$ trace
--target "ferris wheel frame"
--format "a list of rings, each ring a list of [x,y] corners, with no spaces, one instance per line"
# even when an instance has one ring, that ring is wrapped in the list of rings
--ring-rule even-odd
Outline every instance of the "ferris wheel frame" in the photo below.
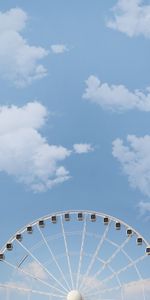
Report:
[[[139,232],[122,220],[108,214],[91,210],[69,210],[65,211],[60,211],[48,214],[29,223],[25,226],[17,231],[16,232],[4,245],[0,251],[0,261],[6,260],[5,259],[5,252],[8,251],[12,251],[13,249],[13,243],[16,239],[20,244],[22,241],[23,235],[26,231],[28,234],[32,234],[34,229],[34,225],[40,228],[44,228],[45,224],[45,220],[46,221],[50,220],[53,224],[57,223],[57,219],[60,217],[61,218],[62,226],[62,230],[64,230],[63,226],[63,222],[71,222],[71,214],[76,215],[76,220],[80,222],[80,221],[84,221],[85,215],[86,217],[86,221],[92,222],[96,222],[98,216],[99,217],[103,219],[103,221],[104,225],[108,225],[112,221],[115,225],[115,230],[119,230],[124,226],[126,230],[126,235],[129,237],[135,235],[137,244],[140,245],[144,244],[145,246],[145,255],[150,255],[150,247],[149,243]],[[21,265],[28,256],[28,253],[20,263]],[[78,286],[79,277],[78,276],[80,274],[77,274],[77,280],[76,286]],[[37,293],[37,291],[32,289],[32,293]],[[81,283],[80,288],[84,283],[84,279]],[[0,283],[0,287],[6,287],[1,284]],[[24,289],[25,292],[29,291],[26,289]],[[84,233],[84,227],[83,229],[83,235]],[[73,281],[72,277],[70,281]],[[12,289],[15,288],[12,285]],[[49,294],[45,293],[45,296]],[[70,263],[68,259],[68,264]],[[62,233],[65,235],[65,232]],[[69,257],[69,254],[66,255]],[[26,250],[24,246],[23,246],[25,250]],[[67,247],[66,245],[66,249],[67,251]],[[71,273],[70,271],[70,275],[71,277]],[[82,249],[82,244],[81,247]],[[88,274],[88,269],[87,272]],[[142,282],[142,277],[141,280]]]

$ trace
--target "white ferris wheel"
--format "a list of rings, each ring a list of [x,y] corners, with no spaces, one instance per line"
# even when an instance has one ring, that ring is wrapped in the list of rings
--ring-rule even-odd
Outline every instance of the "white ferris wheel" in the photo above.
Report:
[[[70,211],[53,213],[32,222],[23,228],[17,231],[9,240],[0,251],[0,299],[7,300],[113,300],[146,300],[150,299],[150,245],[137,231],[127,224],[120,220],[112,216],[106,215],[100,212],[90,211],[76,211]]]

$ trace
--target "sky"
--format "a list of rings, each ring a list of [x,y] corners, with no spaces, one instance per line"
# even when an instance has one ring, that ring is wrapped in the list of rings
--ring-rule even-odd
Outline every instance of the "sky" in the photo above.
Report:
[[[66,0],[25,0],[6,0],[0,2],[0,194],[1,198],[0,221],[0,249],[15,232],[30,222],[53,212],[75,210],[92,210],[102,212],[120,219],[135,228],[150,243],[149,225],[150,219],[150,81],[149,76],[150,62],[149,58],[150,46],[150,0],[119,0],[99,1],[84,0],[80,1]],[[137,297],[134,290],[129,292],[132,299]],[[148,267],[144,265],[143,270],[148,274]],[[148,298],[149,292],[149,280],[146,289]]]
[[[74,209],[89,209],[103,212],[120,218],[141,232],[145,238],[149,241],[150,189],[150,85],[149,73],[150,63],[149,59],[150,43],[150,1],[128,0],[93,1],[54,0],[36,1],[6,0],[0,2],[0,184],[1,190],[0,229],[1,241],[1,247],[15,231],[31,221],[54,211]]]

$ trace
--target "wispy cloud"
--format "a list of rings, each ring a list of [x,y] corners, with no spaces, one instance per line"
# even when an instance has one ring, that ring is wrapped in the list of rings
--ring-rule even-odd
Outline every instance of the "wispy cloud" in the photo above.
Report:
[[[120,111],[125,111],[135,109],[142,111],[150,111],[150,90],[148,87],[145,93],[139,90],[129,91],[128,88],[123,85],[110,85],[107,83],[101,83],[101,82],[97,76],[91,75],[86,81],[86,87],[85,91],[83,95],[83,98],[87,99],[93,103],[99,104],[98,105],[102,108],[107,110]]]
[[[144,298],[143,297],[143,290],[144,288],[144,293],[146,298],[149,297],[150,289],[150,279],[144,279],[142,280],[138,280],[135,282],[130,282],[130,283],[123,286],[124,295],[126,299],[131,300],[135,300]]]
[[[23,270],[31,274],[39,279],[44,280],[46,280],[48,276],[48,275],[44,269],[35,261],[31,261],[33,262],[28,263],[24,268]]]
[[[76,153],[80,154],[83,153],[87,153],[92,151],[95,149],[90,145],[92,144],[83,143],[85,144],[81,143],[79,144],[75,144],[74,143],[73,148],[75,152]]]
[[[55,45],[51,45],[51,49],[54,54],[61,54],[70,50],[69,49],[65,44],[53,44]]]
[[[142,0],[118,0],[117,4],[113,7],[113,11],[114,15],[112,19],[107,22],[107,26],[110,28],[117,30],[123,33],[124,33],[130,37],[142,35],[148,38],[150,38],[150,5],[144,5]]]
[[[145,215],[146,216],[148,214],[150,218],[150,202],[140,201],[138,205],[138,209],[139,209],[140,216],[144,216]]]
[[[39,64],[39,60],[43,59],[48,53],[48,51],[41,47],[34,46],[30,46],[27,40],[23,37],[21,33],[26,26],[27,21],[28,17],[27,13],[21,9],[17,8],[8,10],[10,11],[3,12],[5,13],[0,12],[0,74],[1,78],[6,79],[13,83],[16,87],[23,87],[31,83],[32,81],[43,78],[47,75],[47,71],[43,65]]]
[[[75,152],[78,153],[84,153],[90,151],[90,145],[86,144],[81,144],[70,150],[60,145],[55,145],[49,144],[45,137],[41,136],[40,129],[45,125],[48,115],[48,111],[43,105],[37,102],[31,102],[22,107],[12,106],[1,106],[0,111],[0,171],[6,173],[15,177],[18,182],[22,182],[32,190],[37,192],[41,192],[51,188],[56,185],[69,179],[70,177],[69,171],[60,163]]]
[[[150,136],[148,135],[142,137],[138,137],[134,135],[128,135],[127,138],[127,146],[125,146],[123,140],[119,139],[119,138],[113,141],[113,155],[120,163],[123,171],[128,177],[129,182],[131,186],[140,190],[143,194],[149,196],[150,198]]]

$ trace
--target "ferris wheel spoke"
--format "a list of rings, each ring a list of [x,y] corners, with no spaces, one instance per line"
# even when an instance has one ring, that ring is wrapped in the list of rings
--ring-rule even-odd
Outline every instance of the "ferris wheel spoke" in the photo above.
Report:
[[[6,260],[4,260],[4,263],[8,265],[9,267],[13,268],[13,269],[18,271],[26,276],[38,281],[39,282],[50,288],[54,289],[55,290],[63,295],[67,295],[63,292],[61,291],[63,290],[61,290],[53,285],[52,285],[48,283],[42,279],[41,279],[35,275],[20,268],[19,268],[13,264],[9,262]]]
[[[17,241],[24,250],[28,253],[30,257],[32,257],[34,261],[36,261],[39,266],[47,273],[49,277],[53,279],[61,288],[67,292],[68,292],[67,290],[61,282],[47,269],[39,260],[39,259],[36,258],[31,251],[20,242],[17,240]]]
[[[144,259],[145,259],[146,256],[145,255],[138,258],[135,263],[134,262],[134,261],[130,258],[127,253],[126,252],[127,257],[129,257],[130,259],[130,263],[132,267],[133,264],[134,263],[134,266],[135,269],[139,278],[139,280],[143,281],[143,279],[139,270],[137,266],[137,262],[138,263]],[[143,299],[145,300],[145,289],[144,285],[142,285]]]
[[[94,278],[98,277],[106,268],[112,261],[117,255],[119,252],[120,254],[120,250],[121,252],[125,246],[129,241],[129,238],[128,238],[120,245],[116,244],[116,246],[117,248],[107,260],[108,261],[105,261],[102,267],[98,270],[94,276]]]
[[[100,287],[95,287],[94,285],[92,286],[91,284],[91,287],[89,289],[86,287],[82,290],[84,294],[84,292],[89,292],[87,293],[91,292],[91,291],[96,289],[97,290],[102,289],[102,281],[100,281]],[[108,265],[108,269],[110,270],[113,275],[114,278],[115,276],[118,283],[118,284],[121,288],[121,282],[119,278],[119,277],[115,271],[112,267]],[[105,263],[104,262],[102,259],[98,258],[98,259],[101,263]],[[122,300],[123,298],[121,294]]]
[[[38,230],[39,230],[40,234],[41,235],[44,242],[50,254],[58,269],[68,288],[70,291],[70,287],[68,281],[67,281],[63,272],[53,252],[49,244],[48,243],[47,239],[46,238],[43,233],[39,227],[40,226],[37,226]],[[67,289],[66,291],[68,291]]]
[[[86,284],[81,287],[83,288],[80,289],[82,293],[90,292],[94,289],[96,288],[97,290],[97,287],[96,287],[91,283],[89,288]],[[100,259],[102,258],[97,258],[100,262],[104,264],[104,260]],[[84,255],[90,257],[90,259],[92,255],[90,254],[84,253]],[[84,281],[86,281],[86,278],[84,278]]]
[[[149,284],[150,282],[150,278],[146,279],[143,279],[130,282],[127,283],[123,285],[124,289],[126,287],[130,287],[138,285],[136,286],[138,286],[146,284]]]
[[[90,298],[94,299],[95,296],[97,300],[98,295],[99,297],[100,295],[100,300],[117,300],[114,298],[104,298],[102,297],[100,292],[96,293],[92,293],[88,294],[89,293],[85,294],[85,300],[87,298],[88,299],[92,299]],[[112,290],[111,288],[110,291]]]
[[[130,262],[132,265],[134,263],[133,259],[128,255],[126,251],[122,250],[123,253],[127,258]],[[142,280],[142,277],[137,266],[137,263],[135,263],[134,266],[135,269],[140,280],[141,278]],[[147,256],[143,255],[145,256],[141,256],[139,259],[143,258],[141,257],[145,258]]]
[[[79,286],[79,282],[80,276],[81,268],[83,256],[84,245],[86,233],[86,223],[87,225],[86,220],[86,214],[85,216],[84,223],[82,233],[81,247],[80,251],[79,262],[77,273],[76,284],[76,288],[77,290]]]
[[[149,284],[150,279],[144,280],[146,279],[141,278],[140,280],[130,282],[126,284],[124,284],[123,289],[126,289],[128,286],[129,288],[133,286],[138,285],[138,287],[141,285],[143,297],[144,300],[146,300],[145,293],[145,286],[144,286],[147,281]]]
[[[71,281],[72,287],[73,290],[74,288],[73,276],[71,267],[70,258],[69,254],[67,241],[66,236],[66,235],[63,222],[62,215],[61,217],[61,224],[63,236],[65,248],[67,260],[68,267]]]
[[[96,296],[98,296],[107,292],[110,292],[121,289],[120,285],[116,285],[118,286],[115,286],[111,288],[106,288],[102,290],[101,289],[95,293],[84,294],[86,295],[84,296],[88,296],[90,298]]]
[[[122,252],[125,256],[130,262],[131,263],[133,263],[133,260],[123,248],[121,250]],[[134,266],[136,271],[139,278],[140,279],[142,279],[141,275],[136,264]],[[118,247],[118,246],[119,245],[114,242],[108,239],[107,239],[109,243],[110,243],[115,246]],[[146,256],[145,255],[138,258],[141,259],[141,257],[145,258]]]
[[[89,296],[89,293],[93,292],[94,289],[94,291],[97,290],[101,289],[101,285],[100,283],[100,287],[95,287],[94,283],[93,286],[91,283],[91,285],[88,289],[87,285],[86,287],[83,288],[85,289],[81,289],[81,293],[84,293],[82,294],[87,295],[87,292]]]
[[[139,270],[137,266],[137,262],[136,264],[135,262],[134,267],[139,278],[141,281],[143,279]],[[125,255],[129,260],[132,265],[134,262],[131,258],[126,252],[126,251],[123,250],[123,252]],[[142,286],[143,296],[144,300],[145,300],[145,290],[144,286]],[[144,255],[143,257],[142,255],[139,259],[141,260],[142,257],[144,258],[147,256]]]
[[[59,294],[50,293],[39,290],[37,290],[30,288],[26,288],[21,286],[6,284],[0,284],[0,289],[16,290],[22,292],[27,293],[31,293],[39,295],[47,296],[51,296],[59,298],[64,298],[64,296]]]
[[[98,244],[94,254],[90,262],[85,275],[85,278],[88,277],[91,270],[94,264],[100,250],[105,240],[109,230],[111,222],[110,222],[106,228]],[[81,289],[84,285],[84,277],[81,283],[80,287]]]
[[[123,284],[121,284],[119,277],[120,273],[124,272],[129,268],[133,266],[135,267],[136,266],[136,270],[139,277],[139,280],[136,282],[142,282],[143,279],[136,265],[140,262],[141,261],[146,258],[146,255],[144,255],[135,260],[132,260],[128,254],[124,251],[127,255],[128,259],[130,259],[130,263],[128,264],[124,267],[117,271],[113,270],[111,266],[108,267],[112,270],[112,274],[108,276],[104,279],[100,281],[101,286],[96,288],[98,291],[100,288],[100,292],[105,292],[109,291],[109,289],[105,289],[104,290],[103,285],[110,281],[111,281],[115,276],[118,282],[118,286],[114,288],[117,289],[121,288],[121,295],[122,299],[124,299],[123,294],[123,290],[122,288]],[[145,300],[145,296],[144,287],[143,288],[143,299]],[[97,293],[99,294],[99,290]],[[111,292],[111,289],[110,290]]]
[[[116,271],[109,265],[108,264],[108,268],[112,273],[113,278],[116,277],[116,279],[118,283],[118,284],[120,287],[120,289],[122,285],[119,277]],[[121,296],[123,300],[123,295],[121,291]],[[101,281],[101,284],[103,284],[103,281]]]
[[[138,263],[143,260],[146,256],[144,256],[146,255],[142,256],[135,260],[133,260],[128,264],[126,266],[115,272],[113,272],[115,273],[107,277],[103,280],[100,282],[103,284],[109,281],[115,277],[113,276],[119,275],[123,272],[124,272],[129,268],[136,265]],[[140,281],[142,278],[140,274],[140,276]]]
[[[100,298],[100,300],[116,300],[113,298]],[[92,295],[91,293],[89,297],[98,296],[93,293]],[[88,296],[88,295],[87,294],[87,296]]]
[[[93,285],[91,281],[90,287],[86,287],[88,286],[85,284],[83,285],[81,289],[82,293],[84,293],[88,292],[88,293],[92,291],[94,288],[94,290],[99,288],[100,287],[96,287],[94,284]],[[105,263],[105,261],[98,257],[97,259],[103,264]],[[86,253],[85,252],[85,256],[87,256],[91,257],[91,253],[90,255]],[[86,281],[86,278],[83,280]],[[101,285],[100,286],[101,288]]]
[[[124,290],[125,288],[129,288],[137,285],[139,288],[140,284],[141,286],[145,284],[145,283],[149,283],[150,279],[141,279],[143,280],[138,280],[130,282],[120,285],[122,286],[117,285],[119,286],[115,286],[111,288],[106,288],[95,293],[87,294],[84,295],[86,296],[90,296],[88,297],[95,296],[109,292],[110,292],[121,289]]]

